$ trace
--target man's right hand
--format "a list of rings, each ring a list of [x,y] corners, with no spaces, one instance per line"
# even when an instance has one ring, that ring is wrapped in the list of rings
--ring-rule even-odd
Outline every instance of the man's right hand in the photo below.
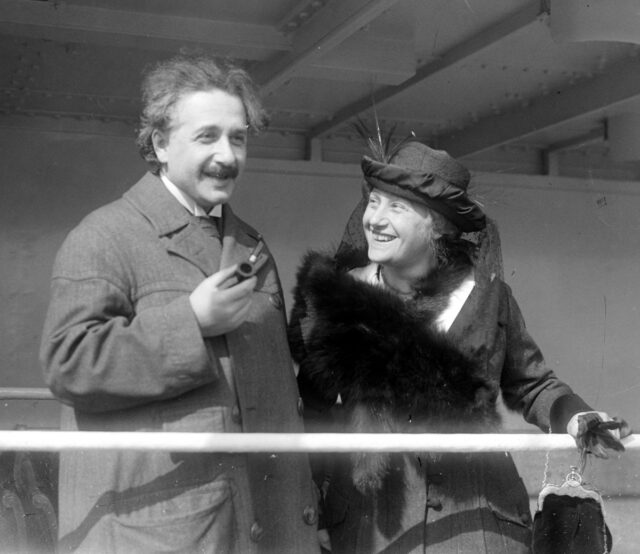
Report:
[[[234,330],[242,324],[248,316],[251,304],[253,290],[257,284],[257,280],[255,276],[236,284],[235,273],[236,265],[219,271],[207,278],[199,284],[189,297],[190,303],[204,337],[210,337],[224,334]]]

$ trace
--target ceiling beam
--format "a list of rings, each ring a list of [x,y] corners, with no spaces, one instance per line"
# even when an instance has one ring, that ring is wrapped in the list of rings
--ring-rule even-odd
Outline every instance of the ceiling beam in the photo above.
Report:
[[[508,143],[534,133],[569,121],[576,118],[594,114],[620,103],[640,98],[640,76],[637,59],[612,64],[611,69],[589,80],[532,100],[528,107],[514,111],[484,118],[477,123],[453,135],[437,137],[438,147],[446,150],[456,158],[476,153]]]
[[[542,169],[543,174],[556,176],[560,174],[560,164],[559,155],[562,151],[579,148],[598,142],[602,142],[606,140],[607,130],[606,119],[605,122],[598,128],[578,136],[556,142],[551,144],[541,151]]]
[[[257,66],[252,72],[254,79],[260,84],[263,94],[270,94],[292,77],[298,68],[321,57],[397,3],[400,0],[331,0],[293,35],[291,50]]]
[[[414,47],[412,41],[393,39],[382,37],[377,33],[371,32],[359,32],[354,36],[348,38],[340,45],[321,58],[299,67],[296,73],[296,77],[307,77],[313,79],[368,83],[374,82],[384,84],[399,84],[415,74]]]
[[[378,106],[438,72],[443,70],[492,45],[536,21],[544,11],[539,0],[535,0],[528,3],[526,7],[478,33],[469,39],[451,48],[436,60],[426,64],[418,69],[414,75],[399,85],[383,87],[375,91],[375,101]],[[368,94],[339,110],[328,120],[312,128],[310,132],[310,137],[315,138],[328,133],[351,119],[372,108],[372,95]]]
[[[3,0],[0,12],[0,31],[6,34],[31,36],[65,41],[81,39],[86,42],[124,46],[127,42],[141,46],[160,41],[168,41],[175,50],[175,43],[200,44],[209,47],[224,49],[226,55],[232,55],[229,51],[253,52],[252,59],[261,59],[267,52],[288,50],[290,45],[286,37],[270,26],[211,20],[202,18],[161,15],[156,13],[98,8],[60,2],[44,2],[36,0]]]
[[[551,144],[545,148],[546,152],[551,153],[580,148],[596,143],[600,143],[607,140],[607,124],[605,120],[600,127],[578,136],[556,142]]]

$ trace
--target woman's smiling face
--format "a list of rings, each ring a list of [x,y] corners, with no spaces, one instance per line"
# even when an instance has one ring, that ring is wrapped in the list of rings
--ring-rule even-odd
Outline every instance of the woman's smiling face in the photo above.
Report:
[[[429,209],[421,204],[378,189],[373,188],[370,193],[367,205],[363,217],[363,226],[368,245],[368,256],[370,261],[399,270],[414,273],[424,268],[425,274],[428,269],[430,256],[435,235],[433,227],[433,218]]]

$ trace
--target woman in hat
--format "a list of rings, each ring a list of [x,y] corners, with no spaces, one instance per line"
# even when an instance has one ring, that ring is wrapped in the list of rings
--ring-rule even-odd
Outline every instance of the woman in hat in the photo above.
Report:
[[[366,241],[358,245],[358,229],[349,228],[335,257],[309,252],[299,271],[290,326],[291,349],[300,369],[298,379],[307,414],[318,416],[309,420],[309,430],[336,430],[324,423],[339,411],[344,431],[359,432],[496,432],[501,427],[496,403],[500,393],[506,406],[545,431],[571,432],[579,446],[587,446],[594,455],[605,456],[607,449],[623,450],[619,438],[623,422],[593,410],[549,369],[527,330],[512,292],[464,233],[486,233],[486,216],[467,194],[470,172],[446,153],[412,140],[399,146],[393,154],[375,159],[365,156],[361,164],[365,179],[363,210],[353,212]],[[318,481],[324,494],[323,524],[329,531],[333,552],[471,552],[506,553],[529,552],[531,523],[528,495],[508,453],[440,454],[417,452],[410,454],[357,454],[325,460],[318,469]]]

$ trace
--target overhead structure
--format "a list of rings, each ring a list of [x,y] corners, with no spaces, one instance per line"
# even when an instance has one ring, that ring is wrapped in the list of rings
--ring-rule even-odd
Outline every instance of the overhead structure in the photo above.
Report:
[[[363,151],[351,125],[359,118],[371,119],[373,104],[382,125],[403,137],[412,131],[418,138],[463,158],[471,166],[485,170],[545,173],[552,157],[559,174],[578,175],[584,170],[571,162],[568,152],[589,152],[587,159],[620,178],[633,179],[640,176],[635,146],[623,155],[613,141],[622,124],[628,128],[640,113],[639,30],[640,11],[636,0],[280,0],[194,0],[133,3],[123,0],[3,0],[0,10],[0,46],[4,54],[0,75],[0,125],[48,130],[130,135],[137,124],[139,72],[148,64],[179,52],[231,57],[248,69],[260,85],[272,120],[268,132],[252,140],[252,156],[269,159],[355,162]],[[613,131],[609,138],[602,133],[608,121]]]
[[[558,41],[607,41],[626,42],[640,44],[640,6],[637,0],[553,0],[551,4],[551,11],[550,26],[553,38]]]

